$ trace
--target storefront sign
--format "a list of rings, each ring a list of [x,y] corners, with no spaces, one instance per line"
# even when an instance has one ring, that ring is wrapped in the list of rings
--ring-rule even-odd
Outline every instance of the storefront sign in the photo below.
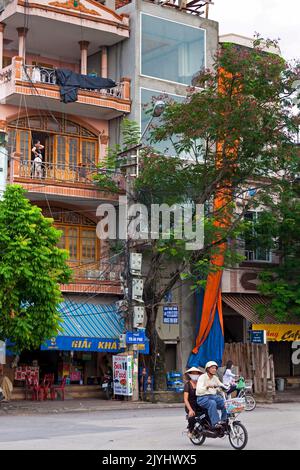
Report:
[[[113,357],[113,378],[114,394],[117,395],[132,396],[133,392],[133,356],[125,355],[117,355]]]
[[[119,343],[118,339],[87,338],[61,336],[57,336],[52,338],[45,343],[41,346],[41,350],[54,350],[77,351],[112,352],[116,352],[120,351]]]
[[[134,332],[126,332],[126,343],[129,344],[141,344],[145,343],[145,332],[143,329],[142,331]]]
[[[266,330],[257,330],[255,331],[250,331],[250,341],[251,343],[260,344],[266,344],[267,340],[266,334]]]
[[[163,323],[168,324],[178,324],[179,311],[178,306],[164,306],[163,309]]]
[[[288,324],[252,324],[252,330],[266,330],[267,334],[267,341],[300,341],[300,325]]]

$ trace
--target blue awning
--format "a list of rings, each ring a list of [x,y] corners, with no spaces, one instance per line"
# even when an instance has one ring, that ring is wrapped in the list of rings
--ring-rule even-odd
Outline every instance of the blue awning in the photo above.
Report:
[[[54,337],[41,346],[41,350],[56,350],[97,351],[99,352],[104,351],[117,352],[120,350],[119,345],[119,336],[124,332],[124,321],[114,304],[109,305],[84,303],[75,303],[67,301],[60,304],[59,308],[62,318],[61,326],[62,330]]]

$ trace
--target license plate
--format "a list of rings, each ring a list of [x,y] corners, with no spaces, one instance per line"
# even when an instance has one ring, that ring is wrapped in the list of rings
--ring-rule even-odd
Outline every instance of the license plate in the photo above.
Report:
[[[108,386],[108,384],[106,383],[104,384],[102,384],[102,388],[107,388]]]

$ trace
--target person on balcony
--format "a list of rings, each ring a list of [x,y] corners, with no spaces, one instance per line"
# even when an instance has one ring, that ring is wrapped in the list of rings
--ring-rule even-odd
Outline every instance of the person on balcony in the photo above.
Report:
[[[33,172],[33,176],[36,178],[42,178],[43,174],[43,168],[42,153],[42,149],[44,149],[44,145],[41,145],[40,141],[37,141],[32,149],[35,159],[34,157],[32,168]]]

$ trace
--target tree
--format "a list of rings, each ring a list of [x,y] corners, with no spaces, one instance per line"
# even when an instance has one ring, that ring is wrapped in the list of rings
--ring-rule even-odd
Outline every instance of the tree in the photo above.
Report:
[[[290,66],[280,56],[262,51],[262,38],[256,38],[253,50],[225,43],[216,56],[213,69],[200,71],[184,102],[168,102],[160,127],[152,128],[151,148],[143,148],[140,176],[136,179],[135,190],[136,200],[150,207],[152,203],[183,204],[188,202],[205,205],[205,235],[203,248],[192,251],[185,250],[185,240],[177,240],[174,230],[169,240],[150,240],[143,249],[149,260],[145,274],[144,297],[147,314],[147,330],[151,345],[152,367],[156,375],[164,373],[164,347],[157,334],[155,326],[159,306],[165,294],[183,279],[192,279],[194,288],[204,286],[207,275],[211,270],[223,268],[238,261],[236,238],[243,230],[243,215],[251,208],[257,207],[265,196],[270,194],[280,174],[294,168],[297,157],[292,141],[297,128],[293,111],[294,84],[299,77],[299,67]],[[177,153],[174,157],[166,157],[155,150],[156,143],[171,139]],[[220,267],[213,264],[212,260],[228,240],[224,265]],[[223,202],[216,207],[213,203],[217,196]],[[275,44],[271,41],[267,41],[267,46]],[[166,265],[170,268],[166,277]]]
[[[31,203],[25,196],[25,190],[17,185],[10,185],[5,191],[3,200],[0,200],[0,340],[10,339],[15,345],[16,350],[39,348],[42,343],[58,332],[60,317],[57,306],[62,299],[59,284],[69,282],[71,275],[71,271],[66,262],[68,255],[66,251],[58,248],[57,244],[61,236],[61,232],[52,226],[53,219],[45,218],[41,213],[41,209]]]
[[[263,305],[257,305],[257,310],[262,319],[267,314],[273,315],[278,321],[292,321],[296,317],[300,317],[300,198],[299,186],[297,180],[291,181],[286,174],[278,181],[276,194],[265,195],[262,201],[264,210],[260,214],[260,216],[248,231],[248,237],[251,241],[254,249],[258,247],[265,250],[272,250],[273,256],[277,257],[276,262],[266,266],[260,276],[259,292],[268,298],[269,302]],[[300,170],[300,166],[298,162],[298,171]]]

